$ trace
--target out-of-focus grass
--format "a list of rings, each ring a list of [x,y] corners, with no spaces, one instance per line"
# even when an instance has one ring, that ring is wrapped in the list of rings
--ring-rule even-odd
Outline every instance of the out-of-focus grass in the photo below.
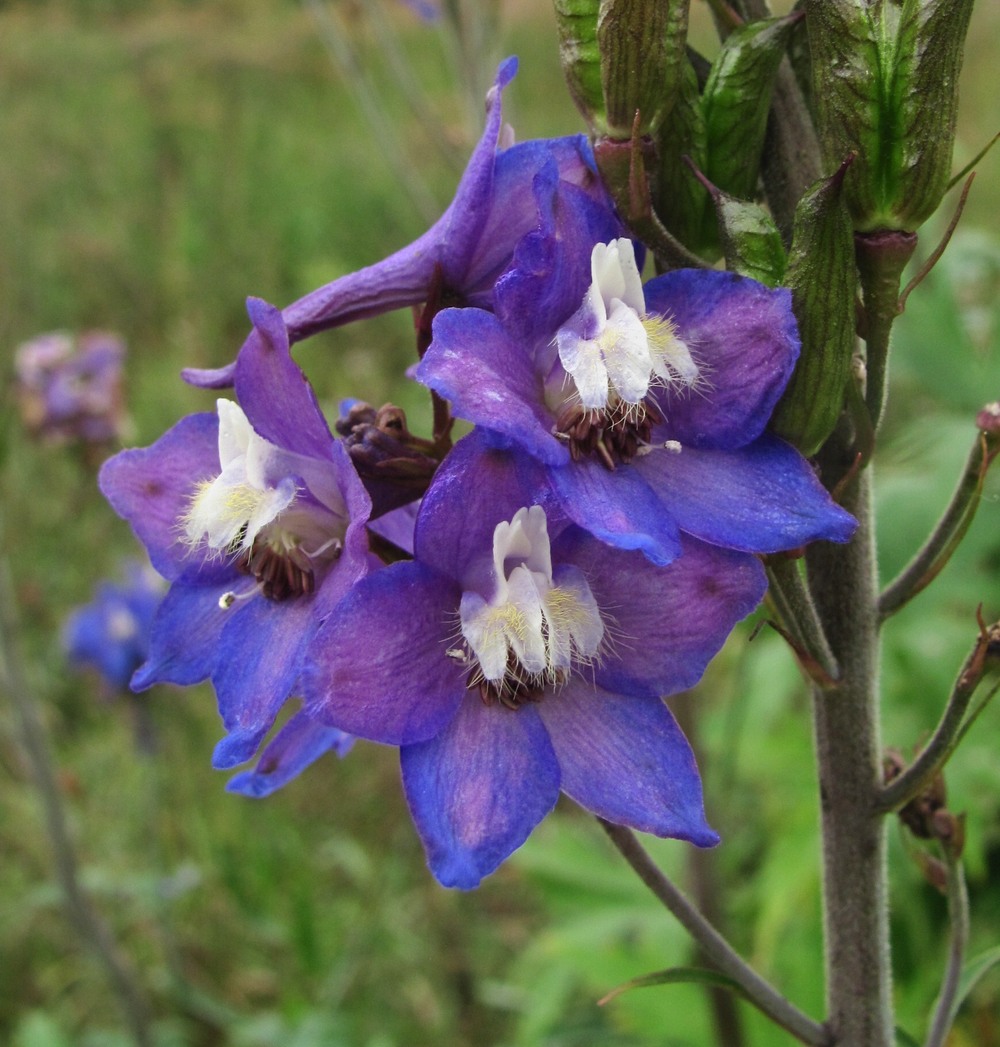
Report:
[[[474,895],[441,891],[428,875],[400,793],[393,751],[360,745],[346,761],[324,760],[276,796],[258,803],[227,795],[208,758],[220,731],[210,688],[145,694],[161,744],[151,759],[135,752],[128,701],[107,704],[63,666],[56,638],[63,615],[135,545],[95,492],[92,468],[71,453],[31,449],[9,423],[3,434],[5,543],[15,570],[30,678],[51,734],[85,882],[139,973],[162,1045],[501,1045],[708,1044],[711,1019],[698,989],[641,990],[598,1010],[592,1001],[618,981],[690,959],[685,939],[620,865],[591,821],[568,805]],[[242,300],[253,293],[283,305],[332,277],[378,259],[423,231],[423,223],[339,81],[313,22],[293,0],[215,0],[211,3],[56,0],[0,6],[0,354],[6,374],[16,342],[49,328],[115,327],[128,339],[133,444],[149,443],[186,412],[211,408],[212,396],[177,381],[181,366],[226,363],[248,330]],[[767,635],[729,648],[692,700],[677,700],[702,750],[709,815],[726,842],[710,859],[721,890],[720,919],[738,946],[810,1012],[821,1013],[816,817],[807,698],[781,642]],[[959,252],[913,297],[897,338],[897,395],[882,461],[883,565],[891,575],[929,526],[963,457],[977,400],[998,396],[995,247],[978,252],[978,332],[968,333],[970,270]],[[22,1047],[117,1044],[121,1020],[100,968],[74,937],[61,911],[30,777],[6,708],[0,715],[0,1040]],[[997,487],[994,483],[962,557],[887,632],[887,742],[907,747],[926,733],[971,636],[971,612],[979,598],[998,609]],[[463,156],[478,132],[437,35],[398,6],[390,10],[439,118],[432,127],[413,119],[398,89],[387,96],[402,155],[410,158],[443,209],[457,176],[446,156]],[[397,399],[419,420],[427,415],[422,394],[400,378],[413,353],[409,317],[401,315],[320,336],[296,351],[323,398]],[[970,809],[970,869],[977,948],[995,942],[1000,918],[1000,783],[988,738],[998,725],[995,710],[976,729],[951,778],[955,805]],[[517,51],[522,70],[504,97],[519,138],[581,129],[558,74],[552,15],[525,1],[513,7],[486,60]],[[918,1033],[943,959],[943,907],[893,839],[901,1022]],[[988,41],[1000,15],[981,4],[974,17],[958,151],[960,164],[992,133]],[[364,6],[339,5],[376,82],[392,81]],[[985,163],[969,209],[971,223],[991,221],[999,200],[996,157]],[[995,983],[985,983],[973,1010],[984,1044],[997,1043]],[[668,842],[655,851],[680,879],[688,877],[688,850]],[[755,1046],[786,1042],[744,1011]],[[977,381],[950,380],[971,359]]]

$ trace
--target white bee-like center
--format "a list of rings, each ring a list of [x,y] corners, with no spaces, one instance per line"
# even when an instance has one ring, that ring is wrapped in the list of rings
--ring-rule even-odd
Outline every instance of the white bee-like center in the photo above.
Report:
[[[501,522],[494,530],[493,553],[495,590],[489,601],[476,592],[464,592],[460,608],[462,636],[478,664],[483,680],[499,684],[514,669],[519,681],[554,682],[565,677],[575,664],[596,658],[604,636],[604,625],[594,597],[581,571],[571,566],[563,566],[554,578],[545,511],[539,506],[519,509],[510,522]]]

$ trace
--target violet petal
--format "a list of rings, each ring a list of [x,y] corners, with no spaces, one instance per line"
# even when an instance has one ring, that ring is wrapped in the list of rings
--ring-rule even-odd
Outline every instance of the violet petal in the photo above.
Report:
[[[403,783],[416,827],[425,847],[430,868],[442,885],[470,890],[520,846],[542,818],[552,810],[558,796],[560,773],[548,736],[535,709],[529,706],[513,711],[498,705],[487,706],[471,695],[463,703],[449,726],[435,739],[401,748]]]
[[[584,808],[609,821],[659,836],[686,840],[699,846],[713,846],[720,839],[705,821],[701,781],[691,748],[669,710],[658,698],[636,699],[610,693],[582,684],[570,685],[539,704],[539,713],[548,730],[562,772],[561,789]]]

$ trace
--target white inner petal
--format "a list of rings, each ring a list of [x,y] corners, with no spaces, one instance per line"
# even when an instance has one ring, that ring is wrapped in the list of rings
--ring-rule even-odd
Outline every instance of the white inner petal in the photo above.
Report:
[[[510,659],[528,675],[551,680],[570,669],[574,659],[592,659],[597,653],[604,635],[604,624],[590,589],[582,573],[571,567],[560,571],[560,584],[554,583],[546,516],[541,506],[519,509],[510,522],[500,522],[493,533],[494,591],[489,601],[477,593],[464,592],[460,607],[461,630],[466,643],[476,659],[485,681],[501,682],[510,669]]]
[[[235,543],[243,550],[251,548],[257,535],[296,499],[297,487],[292,477],[285,477],[275,484],[264,483],[268,461],[281,452],[253,430],[239,404],[221,398],[218,402],[220,474],[197,487],[182,521],[185,537],[193,545],[204,540],[211,550],[231,550]]]
[[[624,237],[610,243],[594,245],[591,261],[592,282],[579,309],[557,333],[555,340],[562,367],[572,379],[581,404],[588,409],[604,409],[617,401],[638,405],[647,395],[652,381],[693,386],[699,377],[699,370],[686,343],[677,337],[673,323],[666,317],[647,315],[645,300],[632,242]]]

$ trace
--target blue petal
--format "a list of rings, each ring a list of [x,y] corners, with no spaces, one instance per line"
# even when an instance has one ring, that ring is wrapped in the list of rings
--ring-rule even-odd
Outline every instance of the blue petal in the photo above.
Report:
[[[494,294],[496,313],[512,339],[527,346],[550,342],[559,326],[572,316],[580,306],[591,282],[591,258],[594,244],[613,240],[624,233],[608,199],[596,200],[586,191],[561,179],[554,161],[550,160],[535,177],[533,187],[539,215],[538,228],[524,236],[517,245],[511,267],[497,282]]]
[[[540,460],[553,465],[569,461],[569,451],[552,434],[554,419],[544,400],[542,381],[526,348],[510,339],[495,316],[483,310],[467,309],[447,309],[434,318],[432,343],[415,373],[417,379],[451,402],[453,414],[505,435]]]
[[[492,554],[494,530],[499,522],[510,520],[519,509],[541,503],[549,515],[550,535],[554,522],[551,505],[545,504],[545,469],[531,458],[509,451],[492,447],[485,431],[477,429],[459,441],[439,468],[421,506],[415,537],[415,551],[418,559],[459,582],[463,590],[490,591],[493,568]]]
[[[556,695],[546,696],[537,709],[547,728],[560,766],[562,790],[584,808],[609,821],[660,836],[681,839],[702,846],[713,846],[720,839],[705,820],[701,782],[692,751],[670,712],[660,700],[627,698],[581,684],[570,684]]]
[[[642,477],[628,465],[610,471],[594,459],[583,459],[560,468],[548,469],[549,481],[566,515],[602,541],[622,549],[640,549],[653,563],[669,563],[679,552],[677,526]]]
[[[681,529],[710,543],[755,553],[767,553],[796,548],[815,540],[848,541],[857,527],[855,519],[833,502],[808,463],[793,447],[767,434],[748,446],[731,452],[684,447],[679,453],[657,450],[636,461],[633,467],[641,474]]]
[[[192,566],[191,548],[181,540],[178,522],[185,511],[198,483],[215,477],[219,472],[218,415],[205,413],[185,417],[151,446],[123,451],[105,462],[99,474],[99,487],[117,513],[127,520],[147,550],[154,567],[165,577],[172,581]]]
[[[434,740],[400,749],[404,787],[416,827],[424,845],[431,870],[443,886],[473,889],[520,845],[556,802],[559,788],[559,768],[547,734],[535,709],[529,706],[513,711],[499,705],[487,706],[476,697],[467,697],[449,727]]]
[[[761,435],[792,373],[801,345],[787,288],[772,289],[734,273],[709,270],[678,270],[650,280],[644,287],[647,312],[664,314],[675,322],[678,336],[686,342],[701,370],[701,387],[693,391],[668,389],[659,396],[667,422],[667,435],[687,445],[728,449],[741,446]]]
[[[353,738],[343,732],[318,724],[301,711],[292,716],[265,749],[255,769],[235,775],[226,785],[228,791],[256,798],[268,796],[286,784],[323,755],[331,751],[342,757],[349,751],[353,744]]]
[[[228,735],[217,744],[213,757],[213,766],[222,769],[236,766],[252,758],[286,700],[291,695],[301,669],[302,655],[316,630],[315,598],[302,597],[277,603],[258,595],[247,600],[245,606],[236,606],[220,613],[230,615],[220,641],[220,659],[213,676],[221,716]]]
[[[131,682],[132,690],[143,690],[156,683],[194,684],[210,676],[219,660],[219,642],[228,614],[219,607],[219,598],[242,577],[235,569],[219,565],[216,576],[195,567],[172,585],[155,616],[151,627],[149,657],[145,664],[138,669]]]
[[[460,592],[447,577],[414,561],[379,569],[356,585],[317,634],[301,682],[308,713],[324,723],[374,741],[397,745],[426,740],[444,730],[466,692],[465,675],[468,670],[445,653],[457,633]]]
[[[767,587],[763,569],[756,557],[714,547],[684,536],[678,558],[666,566],[655,566],[639,553],[610,549],[580,530],[566,531],[553,546],[553,556],[579,567],[586,576],[599,609],[606,615],[610,642],[606,654],[592,669],[597,684],[616,693],[645,697],[668,695],[692,687],[701,677],[710,659],[719,651],[735,624],[757,607]]]
[[[235,376],[235,392],[248,420],[259,435],[282,449],[314,458],[326,458],[334,441],[312,389],[301,369],[291,358],[288,335],[279,310],[260,299],[249,298],[247,308],[255,329],[239,353]]]

